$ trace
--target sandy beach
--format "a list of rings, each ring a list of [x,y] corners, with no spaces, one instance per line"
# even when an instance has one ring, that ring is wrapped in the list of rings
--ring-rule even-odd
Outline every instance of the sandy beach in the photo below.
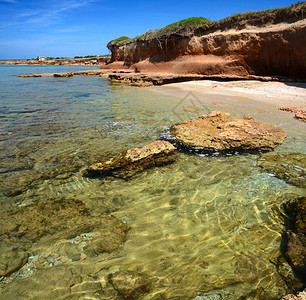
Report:
[[[278,82],[264,82],[251,80],[231,81],[224,81],[203,80],[199,81],[193,81],[169,84],[158,88],[162,93],[171,94],[180,94],[184,92],[191,92],[196,95],[200,96],[205,94],[230,96],[245,97],[250,98],[255,101],[264,102],[278,107],[289,106],[295,106],[303,108],[306,104],[306,83]]]

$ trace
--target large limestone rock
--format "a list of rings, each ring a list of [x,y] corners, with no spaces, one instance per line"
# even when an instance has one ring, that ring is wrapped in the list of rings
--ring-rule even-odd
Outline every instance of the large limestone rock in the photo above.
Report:
[[[262,154],[258,161],[258,165],[265,171],[273,174],[279,178],[284,180],[288,183],[303,187],[306,187],[306,154],[296,152],[292,153],[282,153],[278,154],[272,153],[266,153]]]
[[[282,143],[286,137],[285,131],[274,126],[257,121],[250,117],[245,116],[241,119],[234,119],[227,113],[214,111],[207,115],[203,115],[195,119],[189,120],[173,125],[170,129],[171,134],[179,143],[188,148],[193,150],[218,151],[234,151],[257,150],[266,150],[274,148]]]
[[[107,176],[109,175],[122,178],[127,178],[132,176],[137,173],[142,171],[145,169],[153,167],[171,163],[175,161],[175,156],[174,152],[176,149],[172,144],[166,141],[156,141],[147,145],[142,148],[133,148],[122,152],[113,158],[109,159],[109,160],[91,165],[88,169],[85,170],[83,174],[90,177],[95,176]]]

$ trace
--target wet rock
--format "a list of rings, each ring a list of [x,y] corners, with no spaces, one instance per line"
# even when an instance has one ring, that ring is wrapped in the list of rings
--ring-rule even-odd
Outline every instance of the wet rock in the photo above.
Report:
[[[284,255],[290,265],[300,280],[305,284],[306,274],[306,197],[299,197],[301,198],[294,199],[287,202],[284,206],[287,216],[285,216],[285,225],[287,230],[283,236],[283,247]]]
[[[286,254],[293,269],[298,273],[305,273],[306,276],[306,247],[303,242],[302,238],[300,238],[300,236],[293,232],[288,231],[287,234],[288,237],[287,252]]]
[[[288,290],[291,291],[300,290],[303,286],[303,285],[300,280],[296,277],[291,267],[284,257],[282,256],[281,256],[277,259],[279,260],[275,263],[277,267],[277,271],[286,285]]]
[[[268,150],[274,148],[278,145],[282,144],[287,134],[281,129],[268,124],[256,121],[252,117],[245,116],[241,119],[233,119],[229,114],[221,112],[212,112],[207,115],[203,115],[198,118],[181,122],[172,126],[170,130],[171,135],[178,141],[178,143],[192,150],[217,151],[236,151],[259,150]]]
[[[290,112],[291,112],[295,114],[295,118],[297,118],[299,120],[306,122],[306,110],[304,110],[300,107],[301,108],[297,107],[282,107],[278,109],[280,110]]]
[[[9,248],[5,247],[1,247],[0,254],[0,276],[7,276],[19,269],[27,262],[28,256],[27,252],[24,251],[20,249]]]
[[[60,73],[43,73],[39,74],[35,73],[27,74],[21,74],[15,76],[19,77],[23,77],[25,78],[32,77],[70,77],[74,76],[74,72],[64,72]]]
[[[306,187],[306,154],[296,152],[292,153],[283,153],[285,154],[266,153],[262,154],[258,161],[258,165],[266,172],[272,173],[279,178],[284,180],[288,183],[293,184],[299,186]]]
[[[113,274],[109,277],[109,281],[120,296],[124,299],[137,299],[150,291],[150,281],[148,277],[143,274],[138,272],[128,271],[122,271],[115,274]]]
[[[32,247],[34,242],[41,244],[49,244],[53,241],[60,239],[69,239],[77,236],[83,233],[96,232],[107,240],[111,240],[117,247],[113,246],[112,250],[116,250],[125,242],[128,229],[127,225],[114,217],[108,216],[95,217],[91,216],[83,202],[72,200],[61,200],[57,201],[45,201],[40,203],[10,211],[0,211],[0,246],[9,242],[17,244],[22,243],[29,248]]]
[[[74,73],[72,72],[66,72],[62,73],[54,73],[53,76],[56,77],[70,77],[74,76]]]
[[[83,174],[90,177],[99,176],[106,176],[110,175],[115,177],[126,178],[130,177],[144,170],[155,166],[159,166],[171,163],[175,161],[175,156],[174,152],[176,149],[172,144],[166,141],[156,141],[147,145],[142,148],[133,148],[122,152],[113,158],[109,159],[109,160],[91,165],[88,169],[85,170]]]

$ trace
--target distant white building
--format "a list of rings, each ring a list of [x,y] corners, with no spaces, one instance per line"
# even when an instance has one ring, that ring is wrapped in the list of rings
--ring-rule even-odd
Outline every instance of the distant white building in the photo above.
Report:
[[[42,57],[38,56],[37,59],[38,61],[43,62],[47,59],[46,58],[41,56]]]

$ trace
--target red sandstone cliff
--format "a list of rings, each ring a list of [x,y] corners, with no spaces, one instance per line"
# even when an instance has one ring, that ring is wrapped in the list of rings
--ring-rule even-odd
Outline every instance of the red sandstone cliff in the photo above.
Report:
[[[247,75],[260,75],[267,76],[276,75],[293,77],[306,78],[306,0],[291,6],[270,12],[255,13],[228,18],[217,22],[213,22],[198,28],[190,32],[179,32],[161,35],[147,39],[143,38],[137,38],[121,44],[111,43],[108,46],[112,53],[111,63],[106,67],[111,69],[128,68],[142,72],[151,72],[181,74],[227,75],[231,76],[236,75],[242,76]]]

